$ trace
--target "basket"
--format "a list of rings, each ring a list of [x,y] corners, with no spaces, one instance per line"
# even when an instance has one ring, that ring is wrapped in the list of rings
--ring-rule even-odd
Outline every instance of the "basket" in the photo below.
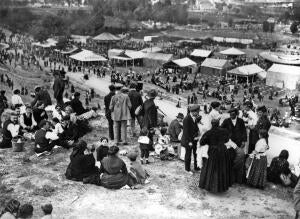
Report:
[[[23,137],[19,138],[21,137],[15,137],[17,138],[13,138],[11,142],[12,142],[12,146],[13,152],[22,152],[24,147],[25,141]],[[21,140],[21,142],[17,142],[19,141],[20,138]]]

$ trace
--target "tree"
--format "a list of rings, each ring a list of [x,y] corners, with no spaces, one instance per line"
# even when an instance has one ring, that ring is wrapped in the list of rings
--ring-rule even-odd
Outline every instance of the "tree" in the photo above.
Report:
[[[69,40],[68,36],[62,36],[64,37],[60,37],[56,45],[57,49],[62,50],[64,50],[68,44]]]
[[[291,30],[292,34],[296,34],[294,33],[298,32],[298,23],[297,22],[293,22],[290,27],[290,32]]]

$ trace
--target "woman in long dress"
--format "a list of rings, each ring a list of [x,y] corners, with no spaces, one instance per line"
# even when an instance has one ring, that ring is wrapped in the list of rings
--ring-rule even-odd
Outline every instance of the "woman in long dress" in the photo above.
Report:
[[[249,161],[250,165],[247,171],[247,184],[254,187],[263,189],[266,183],[267,179],[267,161],[266,152],[269,148],[268,143],[268,134],[267,130],[262,129],[260,130],[259,131],[259,139],[256,144],[255,146],[255,150],[249,155]]]
[[[219,193],[227,191],[232,184],[231,173],[230,157],[225,143],[229,141],[229,136],[228,132],[224,129],[219,127],[219,120],[212,120],[212,128],[203,135],[200,141],[200,145],[209,145],[208,154],[208,159],[204,163],[201,172],[199,186],[201,188],[214,193]]]
[[[103,158],[101,162],[100,172],[101,176],[100,178],[102,186],[109,189],[119,189],[126,185],[130,184],[130,180],[127,169],[126,165],[123,160],[118,157],[119,148],[116,146],[111,146],[108,151],[108,157]]]

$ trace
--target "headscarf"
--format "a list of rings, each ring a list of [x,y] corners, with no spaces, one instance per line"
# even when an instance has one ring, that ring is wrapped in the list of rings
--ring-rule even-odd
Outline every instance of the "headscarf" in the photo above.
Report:
[[[83,140],[80,140],[80,141],[76,143],[73,149],[73,153],[72,151],[71,157],[77,157],[75,156],[80,155],[84,154],[84,150],[85,151],[87,147],[87,143]]]

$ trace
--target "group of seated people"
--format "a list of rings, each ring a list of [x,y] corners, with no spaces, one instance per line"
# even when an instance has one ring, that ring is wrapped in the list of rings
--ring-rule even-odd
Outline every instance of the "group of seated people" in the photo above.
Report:
[[[0,142],[0,148],[12,148],[12,139],[23,139],[23,137],[35,141],[35,151],[38,156],[50,154],[52,150],[55,146],[60,146],[66,148],[72,147],[74,143],[78,141],[78,138],[84,135],[90,130],[88,124],[87,119],[96,116],[95,109],[89,111],[83,107],[83,105],[79,99],[80,95],[80,92],[75,92],[72,100],[65,103],[64,109],[59,105],[53,106],[49,94],[45,88],[35,89],[35,97],[31,104],[18,103],[18,104],[11,105],[11,109],[5,109],[1,117],[2,125],[1,123],[2,130]],[[16,95],[19,95],[16,93],[15,98],[19,99]]]
[[[0,219],[14,219],[18,218],[21,219],[25,219],[32,218],[34,209],[32,205],[28,203],[21,205],[19,201],[14,199],[11,199],[5,204],[3,209],[1,213],[0,211]],[[44,215],[40,218],[43,219],[51,219],[52,217],[52,212],[53,208],[52,204],[44,204],[46,205],[42,205],[41,208],[43,212]]]
[[[104,137],[95,145],[88,145],[85,141],[81,140],[76,143],[73,148],[73,151],[70,156],[70,163],[68,166],[65,174],[67,179],[77,181],[82,181],[85,183],[95,184],[110,189],[115,189],[126,188],[124,189],[135,188],[139,184],[143,184],[148,183],[148,173],[143,168],[140,162],[137,161],[138,153],[137,151],[132,151],[127,154],[127,156],[131,162],[128,170],[124,161],[119,156],[119,147],[113,145],[113,146],[108,147],[108,138]]]

